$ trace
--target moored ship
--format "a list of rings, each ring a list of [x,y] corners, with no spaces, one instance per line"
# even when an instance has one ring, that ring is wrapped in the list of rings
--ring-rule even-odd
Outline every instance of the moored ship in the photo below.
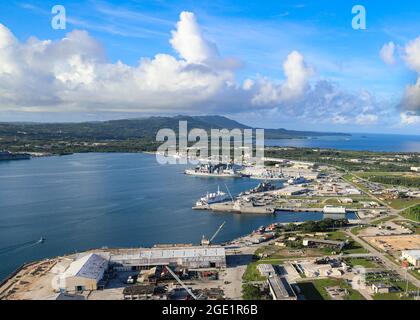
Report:
[[[235,170],[232,165],[228,164],[219,164],[215,165],[209,164],[202,164],[192,169],[189,169],[185,170],[185,174],[190,175],[196,176],[213,177],[229,177],[238,178],[242,176],[242,175]]]
[[[205,197],[203,197],[199,200],[196,203],[196,207],[203,207],[207,206],[211,204],[218,203],[226,201],[231,200],[231,197],[226,193],[222,191],[220,191],[220,187],[219,186],[217,192],[213,193],[207,193]]]
[[[259,193],[276,190],[277,189],[276,185],[271,183],[267,181],[260,183],[254,188],[248,191],[243,192],[239,194],[239,196],[243,196],[252,194]]]

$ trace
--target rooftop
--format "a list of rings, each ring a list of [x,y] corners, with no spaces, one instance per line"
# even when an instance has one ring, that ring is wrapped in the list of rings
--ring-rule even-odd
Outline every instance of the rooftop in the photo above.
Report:
[[[278,276],[275,276],[268,278],[269,285],[271,286],[274,292],[276,297],[278,300],[292,298],[290,297],[295,297],[295,294],[286,279],[282,278]]]
[[[408,255],[416,259],[419,259],[420,261],[420,249],[416,249],[414,250],[405,250],[404,249],[403,254]]]
[[[269,264],[259,264],[257,267],[261,274],[262,272],[262,274],[269,273],[273,273],[274,275],[275,271],[273,265]]]
[[[115,255],[111,256],[111,260],[138,259],[165,259],[188,258],[211,257],[225,257],[225,248],[221,247],[170,247],[168,248],[160,248],[144,249],[140,249],[124,254]]]
[[[91,253],[71,263],[69,267],[64,274],[65,277],[70,277],[74,276],[87,278],[99,280],[107,266],[108,262],[105,258],[97,254]]]

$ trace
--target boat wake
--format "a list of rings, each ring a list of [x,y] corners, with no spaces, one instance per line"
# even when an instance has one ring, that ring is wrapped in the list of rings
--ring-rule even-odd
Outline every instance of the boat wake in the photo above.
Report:
[[[41,239],[26,242],[24,243],[13,245],[1,248],[0,249],[0,255],[1,255],[14,252],[19,251],[30,248],[36,246],[45,242],[45,239],[43,238],[39,238]]]

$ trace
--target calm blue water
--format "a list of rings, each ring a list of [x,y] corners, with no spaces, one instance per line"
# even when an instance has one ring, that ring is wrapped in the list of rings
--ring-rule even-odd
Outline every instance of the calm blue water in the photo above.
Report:
[[[343,150],[370,151],[397,152],[420,152],[420,136],[416,135],[396,135],[374,134],[352,134],[352,136],[340,136],[320,137],[309,139],[283,139],[265,140],[265,145],[270,146],[316,148],[329,148]]]
[[[183,174],[184,166],[178,165],[158,165],[154,155],[140,154],[77,154],[72,156],[41,158],[23,161],[0,162],[0,280],[24,262],[102,246],[117,247],[151,246],[156,243],[199,243],[203,234],[210,236],[224,220],[228,223],[218,236],[217,241],[226,241],[245,234],[262,225],[267,225],[275,221],[286,222],[323,219],[321,213],[281,213],[276,216],[251,216],[227,214],[216,214],[203,211],[194,211],[190,209],[196,200],[208,191],[216,190],[219,183],[223,188],[225,181],[233,195],[251,188],[259,181],[244,179],[223,179],[190,177]],[[47,239],[44,244],[35,244],[41,236]]]

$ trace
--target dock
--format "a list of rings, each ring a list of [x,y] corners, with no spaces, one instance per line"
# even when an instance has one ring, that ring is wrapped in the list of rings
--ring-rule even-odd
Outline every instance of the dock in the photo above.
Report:
[[[241,205],[237,205],[236,203],[229,201],[231,202],[216,203],[205,206],[193,207],[193,210],[209,210],[215,212],[226,212],[242,214],[274,214],[276,209],[272,206],[263,206]]]

